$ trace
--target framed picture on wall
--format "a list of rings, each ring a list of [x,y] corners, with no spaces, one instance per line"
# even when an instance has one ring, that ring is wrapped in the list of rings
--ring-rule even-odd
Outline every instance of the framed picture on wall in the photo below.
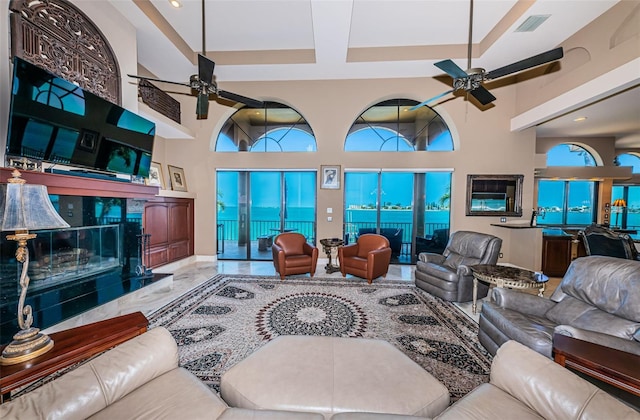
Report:
[[[340,181],[341,177],[339,165],[321,165],[321,189],[340,189]]]
[[[158,186],[162,189],[165,189],[165,186],[161,164],[156,162],[151,162],[149,173],[149,176],[147,180],[147,185],[154,186]]]
[[[187,187],[186,180],[183,168],[176,167],[171,165],[168,165],[170,179],[172,190],[177,191],[182,191],[187,192]]]

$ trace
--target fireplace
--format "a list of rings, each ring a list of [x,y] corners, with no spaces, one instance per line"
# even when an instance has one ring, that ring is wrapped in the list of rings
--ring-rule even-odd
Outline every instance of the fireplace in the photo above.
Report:
[[[30,256],[29,273],[31,281],[25,302],[33,307],[34,325],[43,329],[150,284],[154,279],[152,273],[144,272],[140,276],[140,267],[145,265],[144,257],[140,244],[140,238],[143,233],[143,217],[145,201],[154,197],[158,190],[154,187],[114,181],[92,180],[70,176],[24,171],[23,176],[29,183],[47,185],[51,200],[59,213],[72,226],[68,229],[34,232],[38,236],[28,243]],[[0,236],[0,343],[8,342],[17,329],[17,304],[20,288],[18,282],[21,268],[15,257],[16,243]],[[7,178],[5,168],[0,168],[0,174],[3,180]]]

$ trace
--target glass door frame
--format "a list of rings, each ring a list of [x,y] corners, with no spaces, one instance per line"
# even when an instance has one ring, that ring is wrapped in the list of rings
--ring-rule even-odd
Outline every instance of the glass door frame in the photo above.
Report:
[[[225,169],[217,168],[216,173],[216,209],[217,237],[216,251],[219,260],[240,260],[259,261],[272,260],[271,247],[274,236],[287,229],[287,210],[286,179],[288,173],[313,173],[313,188],[303,188],[303,191],[313,191],[313,220],[307,221],[296,221],[304,234],[314,241],[317,236],[317,193],[315,187],[317,183],[317,169]],[[257,210],[254,204],[256,198],[252,193],[256,187],[255,175],[259,173],[273,173],[279,175],[277,208],[278,214],[278,220],[266,220],[256,224],[255,218]],[[229,203],[228,207],[237,208],[236,213],[237,217],[222,219],[220,215],[221,210],[218,204],[227,191],[221,191],[220,178],[221,173],[237,173],[236,191],[232,195],[235,199],[235,203]],[[274,191],[274,186],[269,185],[268,191]],[[224,221],[230,222],[225,225]]]

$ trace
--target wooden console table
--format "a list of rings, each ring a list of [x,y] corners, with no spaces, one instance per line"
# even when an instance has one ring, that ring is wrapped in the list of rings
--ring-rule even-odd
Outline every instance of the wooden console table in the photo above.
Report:
[[[559,364],[577,371],[640,397],[640,356],[559,334],[553,334],[553,346],[554,360]]]
[[[0,367],[0,393],[3,402],[9,400],[11,391],[35,381],[66,367],[82,361],[111,348],[145,332],[148,326],[148,320],[140,311],[106,320],[50,334],[49,335],[54,342],[54,348],[46,353],[31,360],[22,363]]]

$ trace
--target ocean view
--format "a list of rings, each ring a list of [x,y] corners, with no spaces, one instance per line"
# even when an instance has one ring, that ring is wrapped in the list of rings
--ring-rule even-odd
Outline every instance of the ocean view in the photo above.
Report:
[[[256,238],[279,226],[280,213],[278,208],[270,207],[252,208],[251,217],[251,237]],[[292,207],[287,209],[285,228],[298,230],[309,237],[313,236],[313,228],[315,220],[315,212],[313,207]],[[403,242],[411,242],[413,215],[411,209],[387,209],[380,212],[382,227],[397,227],[403,229]],[[345,214],[346,233],[356,235],[359,227],[373,227],[376,222],[376,209],[348,209]],[[425,234],[432,234],[433,230],[449,225],[450,214],[448,210],[426,210],[425,215]],[[226,239],[237,237],[237,228],[238,208],[234,206],[229,206],[218,212],[218,223],[226,225]],[[590,212],[571,211],[567,213],[567,225],[585,225],[591,224],[592,216]],[[538,225],[562,225],[562,212],[546,211],[544,215],[537,218]],[[627,225],[632,229],[640,229],[640,213],[628,213],[627,218]],[[611,219],[612,226],[616,224],[616,214],[614,213]]]

